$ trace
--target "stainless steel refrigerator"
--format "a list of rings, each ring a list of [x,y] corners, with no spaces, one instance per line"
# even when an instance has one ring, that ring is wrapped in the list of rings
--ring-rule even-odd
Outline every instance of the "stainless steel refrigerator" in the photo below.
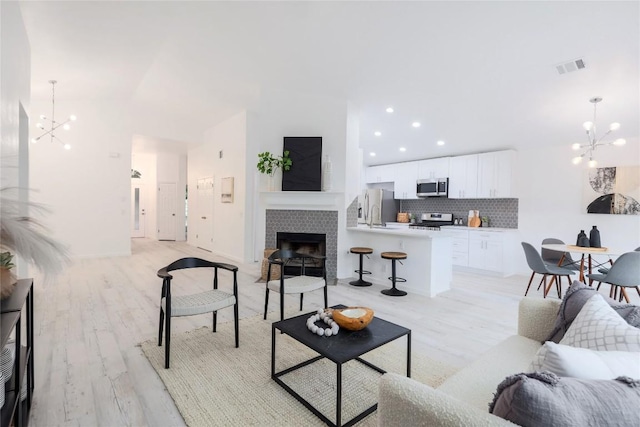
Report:
[[[392,191],[380,189],[365,189],[358,198],[358,224],[377,225],[385,225],[386,223],[395,221],[398,210],[398,202],[393,198],[394,194]]]

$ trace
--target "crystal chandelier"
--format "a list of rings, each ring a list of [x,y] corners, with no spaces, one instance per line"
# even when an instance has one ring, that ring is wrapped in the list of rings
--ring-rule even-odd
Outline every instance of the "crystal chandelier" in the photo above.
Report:
[[[602,142],[604,138],[612,132],[620,128],[620,124],[616,122],[610,124],[608,131],[599,138],[596,137],[596,108],[598,103],[602,101],[602,97],[594,97],[589,100],[594,106],[593,121],[587,121],[582,124],[586,132],[588,142],[585,144],[576,143],[571,146],[574,151],[583,150],[582,154],[572,159],[573,164],[577,164],[581,163],[583,158],[589,156],[588,167],[593,168],[597,167],[597,162],[593,158],[593,153],[597,147],[609,145],[622,146],[627,142],[624,139],[620,138],[610,142]]]
[[[49,82],[52,86],[52,111],[50,120],[44,115],[40,115],[40,119],[45,122],[49,121],[50,126],[48,130],[44,124],[40,122],[36,123],[36,127],[46,132],[35,138],[30,139],[32,143],[36,143],[45,136],[49,135],[52,142],[56,141],[63,145],[65,149],[69,150],[71,146],[65,143],[54,134],[56,130],[61,127],[65,130],[69,130],[70,128],[69,122],[77,120],[75,115],[70,115],[64,122],[57,122],[55,119],[55,88],[56,80],[49,80]]]

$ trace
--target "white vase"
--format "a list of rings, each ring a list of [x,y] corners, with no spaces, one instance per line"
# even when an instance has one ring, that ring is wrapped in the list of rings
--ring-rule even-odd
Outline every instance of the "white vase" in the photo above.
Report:
[[[267,190],[270,191],[277,191],[276,179],[274,175],[275,174],[271,174],[267,175]]]
[[[332,165],[330,157],[326,154],[324,162],[322,180],[322,191],[330,191],[332,188],[332,182],[331,184],[332,176]]]

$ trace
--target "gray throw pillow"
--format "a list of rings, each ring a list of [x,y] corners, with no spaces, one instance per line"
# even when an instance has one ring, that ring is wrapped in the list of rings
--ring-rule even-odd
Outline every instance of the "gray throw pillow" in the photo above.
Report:
[[[589,380],[556,376],[551,372],[519,373],[506,378],[498,387],[493,401],[489,407],[489,412],[524,427],[552,426],[556,427],[595,426],[640,426],[640,381],[625,377],[620,377],[613,380]]]
[[[547,341],[552,341],[558,344],[573,321],[587,301],[597,293],[595,287],[590,287],[581,282],[576,280],[567,291],[561,303],[553,330],[550,335],[542,344]],[[618,314],[629,324],[640,329],[640,306],[628,304],[622,304],[614,300],[601,295]]]

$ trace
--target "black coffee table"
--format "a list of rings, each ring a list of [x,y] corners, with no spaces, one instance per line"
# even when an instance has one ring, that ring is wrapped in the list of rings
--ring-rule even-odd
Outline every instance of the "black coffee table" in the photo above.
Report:
[[[375,370],[384,374],[386,371],[359,357],[368,352],[403,336],[407,336],[407,377],[410,377],[411,361],[411,330],[375,317],[367,327],[359,331],[350,331],[341,328],[337,336],[325,337],[314,334],[307,329],[306,321],[314,313],[309,313],[299,316],[272,323],[271,378],[328,425],[333,426],[351,426],[377,409],[377,403],[368,408],[344,424],[341,424],[342,382],[342,365],[354,359]],[[280,377],[324,358],[336,363],[337,372],[336,420],[335,424],[279,378]],[[279,372],[275,372],[276,330],[281,331],[319,354],[320,355]],[[331,308],[346,308],[342,304]]]

